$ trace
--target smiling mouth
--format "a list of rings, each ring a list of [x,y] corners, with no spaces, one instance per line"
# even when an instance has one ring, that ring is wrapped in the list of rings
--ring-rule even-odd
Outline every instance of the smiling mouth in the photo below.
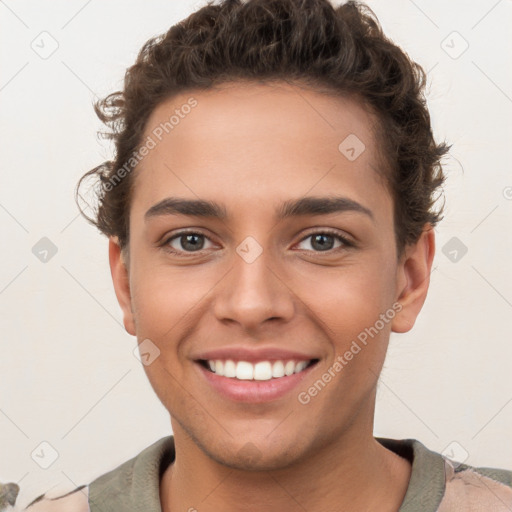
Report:
[[[320,359],[303,360],[299,361],[295,360],[285,360],[261,361],[253,363],[246,361],[235,361],[230,359],[224,360],[201,360],[196,361],[209,371],[219,376],[237,380],[254,381],[266,381],[285,377],[302,372],[317,363]]]

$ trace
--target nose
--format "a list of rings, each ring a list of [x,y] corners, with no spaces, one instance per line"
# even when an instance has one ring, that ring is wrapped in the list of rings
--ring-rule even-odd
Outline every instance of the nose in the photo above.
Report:
[[[217,319],[223,322],[236,322],[247,331],[254,331],[268,324],[270,320],[286,323],[292,318],[295,308],[295,301],[293,291],[286,282],[286,278],[280,270],[282,266],[276,260],[272,261],[268,250],[264,250],[254,259],[254,250],[260,252],[262,248],[253,242],[244,248],[242,243],[233,257],[233,266],[222,281],[217,291],[214,306],[214,312]]]

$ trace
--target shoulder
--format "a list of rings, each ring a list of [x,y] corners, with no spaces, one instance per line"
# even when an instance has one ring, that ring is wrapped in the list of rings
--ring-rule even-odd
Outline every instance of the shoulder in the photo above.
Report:
[[[87,485],[83,485],[63,495],[51,497],[47,494],[42,495],[32,501],[23,511],[32,512],[91,512],[90,505],[95,509],[140,510],[147,510],[147,504],[152,504],[155,511],[159,503],[159,478],[162,470],[166,468],[175,456],[173,436],[167,436],[155,442],[130,459],[124,462],[117,467],[98,477]]]
[[[83,485],[63,495],[55,497],[50,497],[45,494],[40,496],[34,500],[24,509],[28,512],[90,512],[88,499],[89,493],[89,486]]]
[[[502,469],[486,467],[476,467],[458,462],[454,451],[439,453],[429,449],[419,441],[415,439],[401,439],[377,438],[385,447],[402,456],[411,462],[412,468],[409,484],[401,507],[399,512],[452,512],[456,511],[473,512],[491,511],[496,512],[512,512],[512,471]]]
[[[454,510],[464,510],[468,512],[477,512],[481,510],[492,510],[496,512],[509,512],[512,508],[512,471],[502,469],[483,467],[475,467],[454,462],[444,457],[445,465],[446,483],[444,496],[437,512],[448,512]]]

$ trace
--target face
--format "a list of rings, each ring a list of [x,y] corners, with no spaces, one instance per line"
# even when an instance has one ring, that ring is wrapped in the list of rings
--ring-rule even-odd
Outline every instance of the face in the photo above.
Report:
[[[232,83],[215,90],[185,93],[160,104],[150,116],[144,137],[157,141],[136,169],[130,216],[129,264],[125,265],[116,245],[111,239],[110,256],[117,296],[122,307],[126,329],[149,349],[151,362],[144,368],[156,393],[171,415],[174,433],[183,432],[209,458],[232,467],[259,469],[284,468],[342,439],[357,439],[372,433],[375,390],[391,330],[403,332],[411,327],[425,297],[434,244],[431,231],[399,260],[396,253],[392,199],[379,171],[378,144],[373,131],[375,119],[357,102],[291,86]],[[171,128],[161,129],[178,112]]]

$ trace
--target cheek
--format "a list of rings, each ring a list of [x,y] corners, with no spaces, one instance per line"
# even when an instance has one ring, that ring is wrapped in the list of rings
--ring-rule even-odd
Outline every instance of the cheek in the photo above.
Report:
[[[172,268],[164,264],[157,264],[147,265],[141,264],[133,271],[132,282],[132,301],[137,319],[138,337],[152,335],[157,341],[172,338],[172,332],[182,331],[187,324],[200,308],[204,307],[205,297],[212,286],[206,273],[188,268]]]
[[[359,331],[374,324],[376,320],[392,306],[394,293],[393,267],[387,269],[384,263],[366,264],[360,263],[341,268],[335,269],[328,272],[317,271],[316,276],[304,290],[307,295],[307,302],[315,312],[334,333],[344,331],[353,335],[357,335]],[[315,285],[311,286],[312,281]]]
[[[367,266],[364,272],[353,268],[344,275],[337,272],[339,278],[316,281],[323,286],[315,287],[316,302],[313,297],[313,292],[309,291],[308,304],[316,304],[311,314],[328,340],[330,354],[327,362],[319,368],[310,387],[301,388],[298,397],[306,422],[318,417],[329,417],[332,425],[337,424],[344,425],[365,400],[369,400],[372,395],[386,355],[391,324],[395,311],[392,307],[392,296],[389,292],[389,281],[381,272],[373,272]]]
[[[342,374],[343,378],[335,380],[340,384],[343,380],[343,386],[365,387],[362,382],[372,383],[379,372],[385,358],[392,321],[396,313],[393,307],[393,266],[386,271],[386,267],[381,260],[380,264],[354,265],[350,268],[342,269],[327,273],[315,282],[319,286],[309,287],[307,303],[312,305],[311,310],[330,342],[332,364],[338,364],[332,371],[337,375]]]

